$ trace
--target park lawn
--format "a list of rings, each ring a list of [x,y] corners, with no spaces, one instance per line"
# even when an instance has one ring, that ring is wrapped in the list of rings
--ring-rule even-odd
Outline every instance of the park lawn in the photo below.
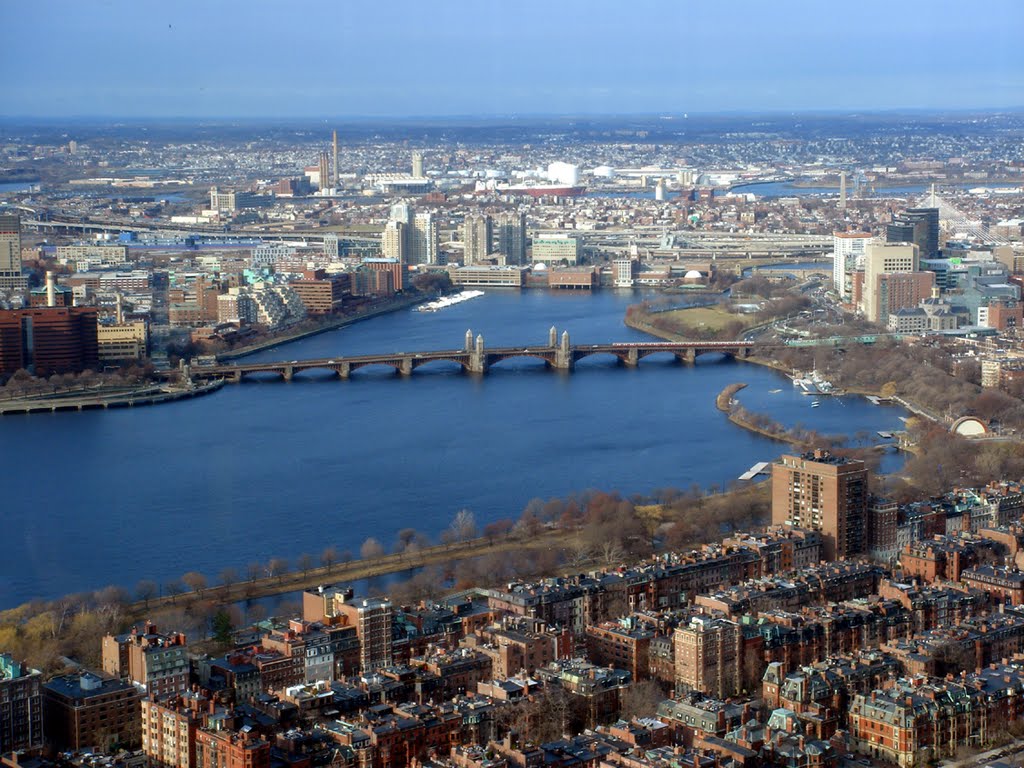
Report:
[[[719,331],[729,324],[740,321],[746,329],[758,323],[756,314],[732,313],[720,305],[705,307],[696,307],[672,310],[659,314],[663,317],[667,317],[690,328],[706,328],[712,331]]]

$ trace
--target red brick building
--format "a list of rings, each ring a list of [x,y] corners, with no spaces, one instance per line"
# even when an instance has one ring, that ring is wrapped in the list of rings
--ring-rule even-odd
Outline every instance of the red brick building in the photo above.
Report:
[[[47,376],[57,373],[79,372],[88,369],[98,369],[99,355],[97,336],[97,309],[89,307],[41,307],[21,310],[0,310],[0,375],[10,375],[22,368],[41,376]]]

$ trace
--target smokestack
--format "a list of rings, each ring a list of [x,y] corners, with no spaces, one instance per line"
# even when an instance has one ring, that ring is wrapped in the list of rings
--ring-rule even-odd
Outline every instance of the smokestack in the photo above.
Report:
[[[333,186],[337,189],[339,180],[338,153],[338,137],[337,132],[335,129],[333,132]]]
[[[839,206],[840,210],[846,210],[847,206],[847,198],[846,175],[846,171],[840,171],[840,195]]]
[[[117,293],[116,298],[116,321],[118,325],[123,324],[123,299],[121,293]]]
[[[55,282],[54,273],[51,271],[46,271],[46,285],[47,307],[56,307],[55,290]]]

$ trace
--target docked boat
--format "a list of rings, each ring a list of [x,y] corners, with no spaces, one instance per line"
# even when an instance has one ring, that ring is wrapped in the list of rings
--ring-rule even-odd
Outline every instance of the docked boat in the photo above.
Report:
[[[484,291],[474,290],[470,290],[447,296],[420,305],[415,309],[420,312],[433,312],[484,295]]]

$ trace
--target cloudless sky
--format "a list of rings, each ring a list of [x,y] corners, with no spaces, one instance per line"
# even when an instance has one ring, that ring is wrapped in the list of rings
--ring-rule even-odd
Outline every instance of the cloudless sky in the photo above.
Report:
[[[4,41],[0,49],[0,114],[7,116],[240,117],[298,117],[676,113],[730,111],[1005,108],[1024,106],[1024,0],[721,0],[299,0],[4,0]]]

